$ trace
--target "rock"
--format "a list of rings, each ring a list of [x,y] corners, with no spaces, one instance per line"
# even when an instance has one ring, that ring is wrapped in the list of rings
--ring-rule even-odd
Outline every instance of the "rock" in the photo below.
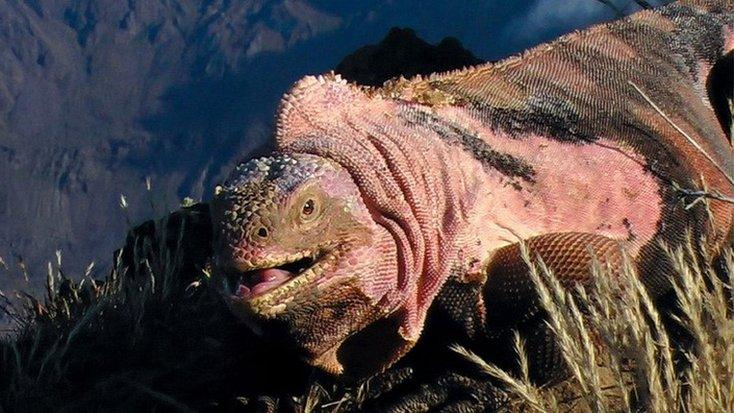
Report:
[[[335,71],[347,79],[356,83],[369,86],[380,86],[385,81],[391,78],[401,76],[409,78],[419,74],[423,75],[435,72],[442,72],[479,64],[484,62],[462,47],[459,41],[452,37],[446,37],[436,45],[431,45],[419,38],[411,28],[392,28],[383,40],[378,44],[361,47],[353,53],[347,56],[336,66]]]

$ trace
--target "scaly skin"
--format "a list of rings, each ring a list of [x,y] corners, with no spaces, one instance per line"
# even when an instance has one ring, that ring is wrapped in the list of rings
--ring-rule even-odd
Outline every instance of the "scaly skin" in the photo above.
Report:
[[[232,309],[254,327],[292,341],[310,362],[330,372],[355,374],[385,368],[405,354],[421,336],[429,308],[438,301],[458,305],[447,284],[462,285],[475,297],[468,311],[488,336],[534,318],[538,313],[519,262],[518,240],[526,240],[553,268],[564,283],[588,282],[589,246],[610,264],[618,266],[622,249],[629,255],[654,297],[670,289],[661,241],[674,246],[684,242],[686,228],[705,238],[708,256],[714,256],[731,241],[734,210],[729,202],[711,199],[686,210],[687,195],[678,188],[734,195],[734,158],[725,126],[730,114],[714,107],[708,90],[719,83],[709,73],[734,50],[734,13],[730,1],[686,1],[572,34],[504,61],[450,73],[390,82],[380,89],[360,88],[332,75],[304,78],[284,98],[278,114],[275,155],[238,166],[213,201],[215,272],[222,277]]]

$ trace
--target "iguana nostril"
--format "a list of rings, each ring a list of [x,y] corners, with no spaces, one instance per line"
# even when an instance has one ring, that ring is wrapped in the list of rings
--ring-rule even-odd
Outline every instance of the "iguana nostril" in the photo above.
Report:
[[[264,227],[260,227],[258,231],[258,236],[264,238],[268,236],[268,232],[266,228]]]

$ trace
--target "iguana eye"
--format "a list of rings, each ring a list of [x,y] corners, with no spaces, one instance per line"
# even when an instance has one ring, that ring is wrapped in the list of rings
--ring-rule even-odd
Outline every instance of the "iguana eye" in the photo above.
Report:
[[[308,217],[312,215],[314,213],[315,209],[315,203],[313,199],[308,199],[304,204],[302,208],[302,214],[304,217]]]

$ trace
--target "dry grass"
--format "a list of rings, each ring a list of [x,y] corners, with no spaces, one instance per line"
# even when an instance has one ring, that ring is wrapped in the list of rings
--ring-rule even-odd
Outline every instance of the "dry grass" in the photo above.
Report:
[[[18,323],[15,335],[0,341],[0,411],[164,410],[183,411],[271,411],[326,412],[358,411],[366,406],[404,406],[403,411],[423,409],[429,400],[470,394],[468,406],[490,379],[499,382],[512,399],[506,411],[673,412],[734,412],[734,325],[730,287],[732,279],[719,280],[710,268],[702,266],[693,247],[668,252],[676,268],[676,292],[681,309],[676,322],[694,344],[679,352],[665,327],[665,315],[658,313],[630,265],[615,277],[598,264],[593,267],[598,282],[593,290],[566,292],[542,262],[533,263],[531,273],[550,316],[548,323],[557,336],[573,378],[549,389],[531,384],[522,340],[514,342],[521,366],[519,377],[502,371],[461,347],[454,348],[482,369],[478,381],[427,381],[412,374],[413,365],[399,366],[378,378],[346,386],[314,373],[287,351],[262,342],[236,322],[219,298],[208,288],[206,275],[201,270],[210,248],[207,209],[197,206],[160,221],[139,226],[131,234],[123,254],[117,256],[117,267],[103,283],[83,274],[75,280],[64,274],[58,257],[49,267],[47,297],[25,296],[26,306],[12,310]],[[472,392],[441,392],[456,385],[473,387]],[[728,275],[734,273],[733,255],[727,254]],[[392,402],[382,403],[386,395]]]
[[[690,247],[666,251],[674,265],[675,293],[679,309],[673,317],[674,329],[687,338],[689,346],[674,342],[665,326],[664,314],[659,313],[631,265],[627,265],[617,276],[597,263],[592,267],[597,283],[590,291],[565,291],[542,261],[531,260],[526,250],[525,257],[543,304],[549,314],[548,324],[557,338],[572,376],[568,381],[549,389],[533,385],[526,377],[514,377],[480,358],[465,348],[458,346],[454,349],[479,366],[486,374],[503,383],[513,397],[507,411],[568,412],[730,412],[734,411],[734,324],[731,288],[734,271],[732,251],[726,253],[726,265],[729,279],[723,280],[709,267],[702,264],[691,242]],[[527,365],[522,341],[517,337],[515,346],[522,367]]]

